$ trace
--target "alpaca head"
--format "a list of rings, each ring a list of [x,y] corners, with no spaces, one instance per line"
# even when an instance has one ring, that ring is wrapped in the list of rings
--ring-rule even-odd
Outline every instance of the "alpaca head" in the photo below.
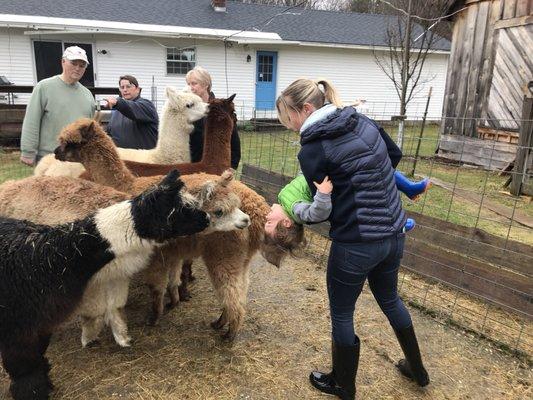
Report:
[[[208,105],[202,101],[200,97],[190,92],[183,92],[171,87],[167,87],[165,92],[167,99],[165,106],[166,110],[185,115],[189,124],[203,118],[206,114],[208,109]]]
[[[210,224],[210,216],[204,211],[199,209],[194,197],[184,192],[184,183],[179,177],[179,171],[173,170],[156,186],[148,189],[131,200],[132,205],[131,209],[135,230],[140,238],[155,240],[161,242],[179,236],[191,235],[205,230]]]
[[[222,99],[216,98],[209,101],[209,107],[208,118],[212,121],[221,122],[229,116],[234,124],[236,124],[237,120],[235,109],[233,101],[236,95],[235,93],[226,99]]]
[[[247,228],[251,224],[250,217],[239,209],[241,204],[239,196],[231,190],[229,186],[233,179],[234,175],[234,171],[230,169],[222,174],[216,181],[209,181],[194,190],[191,189],[191,193],[196,195],[196,197],[200,202],[200,208],[208,213],[211,219],[211,223],[209,231],[228,231]]]
[[[103,144],[110,148],[114,148],[113,142],[104,131],[98,122],[92,119],[86,118],[81,118],[63,128],[58,137],[59,146],[54,150],[55,158],[61,161],[82,162],[87,159],[91,159],[98,152],[92,146],[96,144]]]

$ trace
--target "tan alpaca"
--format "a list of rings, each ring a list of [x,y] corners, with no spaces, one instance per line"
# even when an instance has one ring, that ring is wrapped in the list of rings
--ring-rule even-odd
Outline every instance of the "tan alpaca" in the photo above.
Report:
[[[158,140],[155,148],[150,150],[116,148],[122,159],[148,163],[170,164],[190,162],[190,152],[189,147],[190,135],[194,129],[193,122],[202,118],[207,114],[208,105],[202,101],[200,97],[190,92],[180,92],[171,87],[166,87],[166,94],[167,99],[163,107],[159,127]],[[66,176],[79,177],[85,170],[80,163],[64,162],[55,159],[54,155],[50,154],[42,158],[35,168],[34,176]]]
[[[29,220],[36,223],[53,224],[68,222],[85,216],[96,209],[107,206],[131,197],[131,195],[92,182],[66,177],[48,177],[31,177],[16,181],[10,181],[0,185],[0,215]],[[110,325],[116,341],[120,346],[129,346],[130,340],[123,312],[127,299],[129,281],[132,275],[146,267],[150,261],[149,254],[134,254],[128,259],[124,258],[120,264],[115,261],[110,263],[94,276],[88,285],[78,311],[82,321],[82,342],[84,346],[96,339],[104,324]],[[223,176],[218,183],[202,181],[194,190],[200,202],[199,206],[211,215],[211,230],[232,229],[240,229],[247,226],[249,218],[237,208],[240,204],[239,200],[227,187],[231,176]],[[199,202],[189,194],[183,194],[192,203]],[[153,258],[158,259],[159,250]]]
[[[239,182],[231,182],[229,188],[239,196],[241,203],[241,209],[249,215],[252,223],[247,229],[219,234],[215,233],[196,238],[176,241],[177,245],[174,249],[166,249],[161,260],[167,259],[173,252],[178,258],[189,259],[201,256],[206,264],[213,285],[222,304],[222,314],[212,327],[221,328],[228,323],[228,331],[224,336],[229,339],[233,339],[242,326],[245,310],[250,258],[262,247],[265,220],[270,208],[264,199],[255,192]],[[89,120],[85,120],[65,128],[59,137],[60,145],[55,153],[64,160],[82,162],[94,181],[103,184],[107,184],[121,191],[136,193],[156,181],[158,177],[143,177],[135,178],[119,158],[111,141],[104,132]],[[163,309],[162,299],[168,284],[168,267],[162,262],[159,271],[152,266],[146,277],[152,289],[154,302],[153,309],[157,313]],[[203,181],[216,178],[205,174],[181,176],[190,191]]]

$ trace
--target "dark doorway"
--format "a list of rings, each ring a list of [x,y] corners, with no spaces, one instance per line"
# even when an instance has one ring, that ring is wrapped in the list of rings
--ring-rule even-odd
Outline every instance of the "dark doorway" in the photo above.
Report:
[[[91,44],[54,41],[34,41],[34,47],[36,71],[38,81],[56,75],[61,74],[62,70],[61,65],[61,59],[64,49],[64,48],[75,45],[83,48],[86,52],[90,64],[88,66],[85,73],[80,81],[80,83],[87,87],[94,87],[94,74],[92,48]]]

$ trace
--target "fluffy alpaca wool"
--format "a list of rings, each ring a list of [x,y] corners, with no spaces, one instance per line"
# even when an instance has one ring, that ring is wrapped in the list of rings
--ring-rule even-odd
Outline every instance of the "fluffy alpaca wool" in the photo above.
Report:
[[[222,314],[213,325],[216,330],[228,325],[228,331],[222,336],[232,341],[241,328],[244,318],[248,284],[249,264],[252,256],[266,244],[264,240],[264,225],[270,208],[263,197],[239,182],[231,182],[227,188],[236,194],[240,200],[240,209],[250,216],[251,225],[246,229],[229,232],[218,232],[173,242],[175,247],[166,249],[159,261],[160,266],[155,265],[158,261],[154,260],[152,264],[143,274],[153,291],[153,309],[162,311],[162,297],[167,289],[169,267],[164,265],[164,260],[172,256],[178,259],[188,259],[202,257],[207,267],[213,285],[222,304]],[[92,180],[103,185],[108,185],[118,190],[134,193],[152,184],[159,177],[141,177],[135,178],[118,157],[112,142],[97,129],[87,129],[89,122],[81,120],[63,130],[59,137],[60,146],[56,150],[56,154],[64,160],[82,162],[90,175]],[[204,174],[182,176],[189,190],[194,191],[194,188],[218,177]],[[281,260],[286,253],[279,247],[275,250],[280,256],[271,258]]]
[[[184,204],[180,192],[183,186],[175,171],[167,176],[159,186],[150,189],[130,201],[122,202],[99,211],[81,220],[58,226],[37,225],[28,221],[0,217],[0,350],[4,367],[12,381],[10,390],[15,400],[46,399],[53,388],[48,376],[49,364],[44,355],[55,327],[65,320],[78,304],[91,277],[112,260],[133,254],[143,254],[147,261],[155,244],[182,235],[188,235],[202,231],[210,224],[207,213]]]

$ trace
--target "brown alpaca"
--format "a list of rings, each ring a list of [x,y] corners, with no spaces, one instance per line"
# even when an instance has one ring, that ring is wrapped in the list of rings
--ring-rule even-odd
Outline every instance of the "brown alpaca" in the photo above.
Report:
[[[20,180],[6,182],[0,186],[0,215],[10,217],[29,220],[36,223],[53,225],[72,221],[84,217],[97,209],[131,198],[131,194],[127,194],[93,182],[67,177],[34,176]],[[129,281],[132,276],[147,266],[153,261],[134,255],[129,259],[125,259],[122,267],[115,262],[111,262],[94,276],[85,290],[83,299],[76,312],[81,316],[82,334],[82,345],[86,345],[96,340],[105,322],[110,325],[116,342],[121,346],[129,346],[130,341],[123,309],[127,301]],[[196,199],[189,193],[182,195],[209,213],[211,219],[210,230],[225,230],[245,227],[243,218],[249,221],[248,217],[237,208],[240,204],[238,197],[227,188],[228,184],[232,177],[230,173],[220,178],[218,183],[205,182],[194,188]],[[173,244],[169,243],[152,254],[152,259],[157,260],[161,255],[160,251]]]
[[[149,269],[147,278],[152,290],[154,302],[153,307],[154,314],[161,314],[163,307],[163,295],[167,287],[170,270],[163,262],[169,255],[174,254],[183,260],[201,256],[206,264],[211,279],[223,307],[222,315],[212,326],[219,329],[228,324],[228,331],[224,336],[229,339],[233,339],[243,324],[248,283],[249,263],[251,258],[263,245],[265,220],[270,208],[264,199],[252,190],[239,182],[232,181],[228,187],[237,194],[241,202],[240,208],[249,215],[252,224],[246,229],[221,234],[215,233],[192,239],[178,240],[175,249],[166,249],[161,258],[161,270],[167,273],[150,273],[158,270],[152,265]],[[158,177],[134,177],[119,158],[112,142],[96,123],[89,120],[81,120],[66,127],[59,136],[60,145],[56,150],[56,156],[63,160],[81,162],[95,182],[109,185],[118,190],[135,193],[157,181]],[[181,176],[189,190],[194,194],[194,188],[207,181],[218,177],[205,174]],[[172,288],[171,292],[176,292],[178,288]]]
[[[135,175],[140,176],[150,176],[166,174],[173,169],[178,169],[183,175],[188,174],[202,172],[218,175],[231,167],[231,137],[236,119],[234,105],[233,101],[235,97],[235,94],[226,99],[214,99],[210,101],[209,111],[206,119],[202,160],[195,163],[185,163],[168,165],[140,163],[138,162],[125,160],[126,167]],[[191,298],[188,289],[188,283],[194,279],[192,272],[192,260],[184,260],[182,267],[182,272],[180,276],[179,293],[179,299],[182,301],[187,301]],[[172,286],[175,286],[175,282],[172,282]]]

